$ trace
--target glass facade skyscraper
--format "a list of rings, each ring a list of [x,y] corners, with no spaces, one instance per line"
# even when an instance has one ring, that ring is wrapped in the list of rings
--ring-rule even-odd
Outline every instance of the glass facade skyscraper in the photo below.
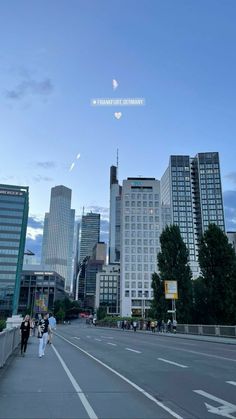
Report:
[[[71,291],[72,285],[72,270],[73,264],[72,260],[73,250],[74,226],[75,210],[71,209],[71,198],[72,190],[62,185],[54,187],[51,191],[50,208],[49,213],[45,213],[45,219],[42,250],[42,263],[60,275],[65,279],[65,288],[67,291]]]
[[[28,217],[29,203],[29,194],[28,187],[9,185],[0,185],[0,314],[4,316],[10,316],[12,313],[17,315],[20,288],[20,284],[24,253]]]
[[[91,257],[93,253],[93,249],[95,245],[99,242],[100,234],[100,214],[93,213],[89,213],[86,215],[82,215],[81,227],[80,246],[79,259],[81,263],[85,257]]]
[[[161,197],[163,208],[169,208],[170,214],[169,220],[166,224],[172,223],[178,225],[182,236],[188,248],[190,265],[194,276],[198,274],[198,244],[202,235],[210,223],[214,223],[220,227],[223,231],[225,230],[221,181],[220,170],[219,155],[216,151],[209,153],[199,153],[193,158],[187,155],[174,156],[170,156],[169,166],[161,179]]]

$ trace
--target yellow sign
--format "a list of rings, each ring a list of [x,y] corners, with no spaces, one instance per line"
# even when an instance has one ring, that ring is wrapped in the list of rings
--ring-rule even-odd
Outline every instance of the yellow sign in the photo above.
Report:
[[[178,299],[178,290],[177,281],[166,281],[168,280],[164,281],[165,285],[165,298],[168,299]]]

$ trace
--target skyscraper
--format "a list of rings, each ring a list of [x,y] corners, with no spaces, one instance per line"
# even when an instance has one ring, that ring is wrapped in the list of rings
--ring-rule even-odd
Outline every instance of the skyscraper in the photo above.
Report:
[[[19,297],[21,272],[23,263],[25,242],[28,216],[29,202],[29,196],[28,187],[9,185],[0,185],[0,314],[5,315],[17,314]]]
[[[89,213],[86,215],[82,215],[81,228],[80,249],[80,253],[79,260],[82,262],[85,257],[91,257],[93,253],[93,249],[95,245],[99,242],[100,232],[100,214],[93,213]]]
[[[174,156],[170,156],[170,161],[167,169],[161,179],[161,201],[165,212],[168,208],[171,216],[166,220],[166,224],[172,223],[178,225],[182,236],[189,250],[189,255],[190,265],[194,276],[198,276],[198,244],[202,235],[210,223],[214,223],[220,227],[223,231],[225,230],[224,219],[219,157],[216,151],[211,153],[199,153],[193,158],[187,155]]]
[[[152,281],[152,275],[157,269],[157,254],[160,249],[160,243],[159,241],[161,226],[160,193],[160,182],[154,178],[129,178],[123,181],[121,205],[121,316],[139,315],[144,314],[146,309],[150,308],[151,299],[153,298],[153,293],[151,285]]]
[[[109,229],[109,263],[115,263],[120,261],[120,239],[121,217],[121,195],[122,187],[118,184],[117,173],[117,166],[111,166],[110,171],[110,206]]]
[[[71,209],[71,198],[72,190],[62,185],[51,188],[50,210],[45,215],[45,221],[43,237],[42,254],[42,263],[48,266],[62,276],[65,280],[65,288],[67,291],[71,291],[72,283],[72,262],[73,246],[74,228],[75,210]]]

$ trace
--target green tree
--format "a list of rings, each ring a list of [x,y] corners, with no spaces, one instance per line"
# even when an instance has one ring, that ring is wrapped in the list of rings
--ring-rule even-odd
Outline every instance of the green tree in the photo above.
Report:
[[[236,318],[235,302],[236,296],[236,258],[234,249],[229,243],[226,235],[219,227],[214,224],[210,224],[208,228],[205,232],[201,240],[199,248],[199,263],[201,271],[202,280],[201,280],[205,288],[205,300],[207,308],[205,315],[207,322],[213,324],[236,324]]]
[[[163,281],[168,280],[173,280],[178,282],[178,300],[176,300],[176,309],[177,319],[179,323],[189,323],[192,319],[192,310],[193,306],[192,297],[192,274],[188,262],[188,250],[181,236],[179,227],[175,225],[165,227],[160,237],[161,249],[157,257],[159,272],[160,272],[159,276],[160,284],[156,281],[153,282],[154,295],[155,293],[155,285],[157,289],[157,295],[160,295],[159,300],[154,300],[154,304],[158,311],[158,305],[164,307],[163,302],[162,289],[164,293]]]
[[[169,303],[165,298],[164,285],[164,281],[160,279],[160,276],[156,273],[155,272],[152,276],[152,285],[154,297],[152,301],[151,312],[151,317],[153,317],[159,320],[166,320],[167,315],[167,311],[169,307]]]

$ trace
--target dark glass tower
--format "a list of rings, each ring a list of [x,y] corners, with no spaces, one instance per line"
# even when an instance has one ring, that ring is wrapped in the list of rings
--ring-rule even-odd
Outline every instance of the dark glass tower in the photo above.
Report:
[[[21,273],[23,262],[28,217],[29,201],[29,194],[28,187],[9,185],[0,185],[0,314],[4,316],[9,316],[12,314],[17,314],[19,297]]]

